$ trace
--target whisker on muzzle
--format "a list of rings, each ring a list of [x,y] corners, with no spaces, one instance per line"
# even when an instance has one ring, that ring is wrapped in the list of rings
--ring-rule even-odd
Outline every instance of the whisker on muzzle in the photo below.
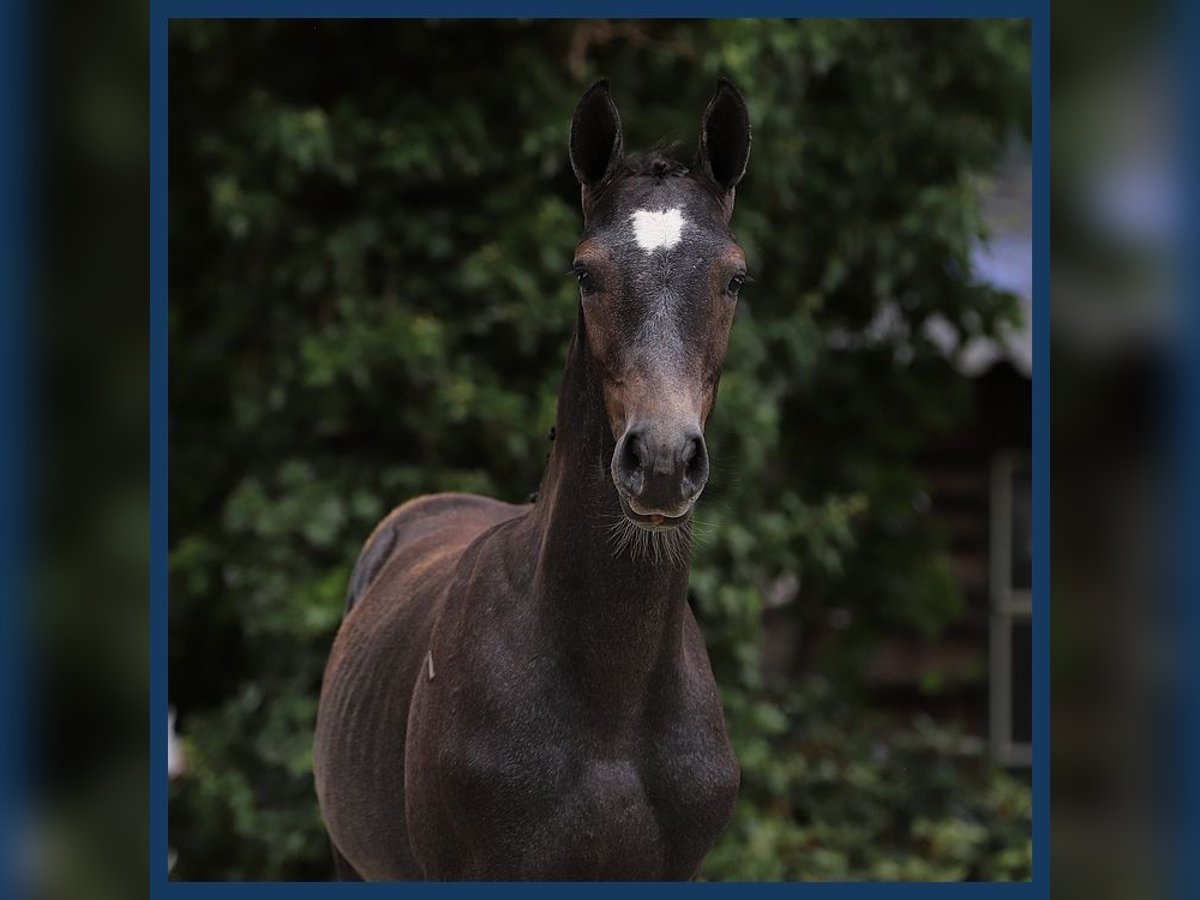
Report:
[[[635,560],[660,565],[686,566],[690,561],[692,550],[692,524],[690,520],[668,531],[653,531],[639,527],[622,514],[605,516],[613,521],[602,526],[605,530],[607,539],[612,546],[612,556],[619,557],[627,553]]]

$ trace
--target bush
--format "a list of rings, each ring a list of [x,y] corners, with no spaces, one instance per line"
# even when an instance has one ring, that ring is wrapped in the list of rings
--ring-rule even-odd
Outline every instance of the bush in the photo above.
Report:
[[[1003,881],[1028,878],[1031,870],[1031,806],[1028,782],[987,765],[972,742],[924,717],[902,727],[865,716],[836,695],[826,680],[814,677],[788,693],[753,696],[736,691],[726,693],[726,708],[744,774],[737,812],[727,834],[705,861],[701,876],[713,880],[916,880],[925,881],[970,880]]]

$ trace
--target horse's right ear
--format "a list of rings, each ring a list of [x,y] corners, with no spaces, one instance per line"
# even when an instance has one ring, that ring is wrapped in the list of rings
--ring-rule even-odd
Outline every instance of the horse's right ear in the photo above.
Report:
[[[620,167],[623,157],[623,137],[618,111],[611,97],[607,80],[601,79],[593,84],[582,96],[576,107],[570,133],[570,159],[573,171],[583,187],[585,198],[589,189],[594,188],[610,177]]]
[[[725,194],[728,205],[732,205],[733,191],[744,175],[747,167],[751,141],[751,129],[746,103],[737,88],[727,78],[718,78],[717,90],[703,115],[697,158],[698,168]]]

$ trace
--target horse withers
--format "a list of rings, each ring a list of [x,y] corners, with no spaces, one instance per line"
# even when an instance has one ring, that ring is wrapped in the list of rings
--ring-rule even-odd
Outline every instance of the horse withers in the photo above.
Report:
[[[710,472],[704,432],[714,401],[746,261],[729,228],[735,190],[747,166],[751,134],[745,101],[722,79],[702,118],[699,144],[691,171],[660,152],[627,159],[619,116],[606,82],[594,84],[579,101],[570,130],[570,163],[581,185],[584,232],[573,259],[580,300],[559,396],[553,450],[535,503],[521,507],[466,493],[422,496],[394,510],[370,535],[352,576],[346,613],[325,671],[313,759],[317,793],[340,877],[347,880],[690,880],[731,816],[740,776],[702,636],[687,600],[692,512]]]

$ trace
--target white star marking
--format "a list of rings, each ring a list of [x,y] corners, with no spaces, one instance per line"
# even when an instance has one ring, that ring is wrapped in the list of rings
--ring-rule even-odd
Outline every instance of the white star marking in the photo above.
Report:
[[[678,208],[659,211],[638,210],[631,215],[636,242],[642,250],[649,253],[659,248],[670,249],[679,243],[685,219]]]

